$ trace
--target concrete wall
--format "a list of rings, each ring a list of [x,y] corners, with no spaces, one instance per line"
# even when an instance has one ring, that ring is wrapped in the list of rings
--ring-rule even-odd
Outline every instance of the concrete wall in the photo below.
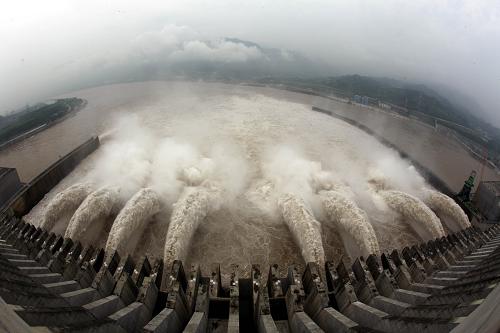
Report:
[[[0,208],[4,207],[10,200],[23,186],[23,185],[20,181],[17,171],[13,168],[4,168],[0,167]]]
[[[13,214],[17,216],[22,216],[29,212],[48,192],[72,171],[85,158],[93,152],[99,147],[99,137],[93,137],[75,149],[53,164],[29,183],[25,185],[25,188],[14,198],[10,202],[10,209]]]

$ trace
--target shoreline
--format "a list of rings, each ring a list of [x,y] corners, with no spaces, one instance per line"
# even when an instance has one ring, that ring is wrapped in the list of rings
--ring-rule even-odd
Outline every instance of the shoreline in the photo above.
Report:
[[[87,106],[87,102],[85,99],[82,104],[73,110],[72,110],[62,117],[48,123],[43,124],[37,127],[19,135],[5,142],[0,144],[0,152],[10,146],[20,142],[41,132],[69,118],[74,116],[78,112],[85,108]]]

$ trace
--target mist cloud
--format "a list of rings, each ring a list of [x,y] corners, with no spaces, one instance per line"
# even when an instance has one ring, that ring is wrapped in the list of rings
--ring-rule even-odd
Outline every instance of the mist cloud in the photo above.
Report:
[[[220,39],[216,40],[202,40],[203,36],[192,28],[173,24],[169,24],[158,31],[148,31],[138,36],[133,42],[131,46],[132,52],[146,60],[154,60],[166,63],[171,63],[187,61],[203,61],[228,63],[235,62],[244,62],[251,60],[262,58],[264,56],[257,47]]]
[[[223,40],[210,44],[200,41],[195,40],[184,43],[182,49],[176,51],[170,55],[170,59],[174,61],[196,61],[229,62],[245,62],[249,60],[257,59],[262,57],[262,53],[255,47],[248,47],[240,43],[236,43]]]

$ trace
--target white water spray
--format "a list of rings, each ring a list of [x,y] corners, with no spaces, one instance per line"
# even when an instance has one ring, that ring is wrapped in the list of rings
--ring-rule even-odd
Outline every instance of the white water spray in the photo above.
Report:
[[[164,261],[166,265],[170,265],[175,260],[185,260],[187,255],[192,238],[198,227],[205,217],[211,212],[215,210],[220,206],[221,198],[221,192],[219,188],[213,186],[209,187],[201,186],[196,187],[187,187],[179,200],[174,205],[165,243],[164,252]]]
[[[432,209],[446,224],[448,228],[455,232],[462,230],[471,226],[471,224],[467,216],[460,206],[451,198],[444,194],[433,190],[425,190],[423,199],[424,203]]]
[[[436,238],[440,238],[445,235],[443,227],[439,219],[430,208],[425,205],[421,200],[413,196],[403,192],[394,190],[383,190],[378,192],[390,208],[400,213],[405,219],[409,220],[411,226],[424,240],[428,240]]]
[[[160,200],[156,192],[148,188],[143,188],[136,193],[126,204],[119,213],[114,222],[110,231],[105,248],[107,253],[111,253],[113,250],[117,250],[122,257],[134,250],[140,237],[146,228],[148,220],[160,210]]]
[[[380,250],[377,238],[374,230],[367,217],[365,212],[358,207],[355,202],[349,199],[344,195],[335,191],[320,191],[320,196],[323,206],[330,221],[336,224],[345,235],[356,243],[356,247],[361,255],[380,254]],[[354,248],[349,244],[345,244],[346,249]],[[351,257],[356,257],[359,253],[352,253]],[[350,240],[348,239],[343,241],[346,243]]]
[[[103,187],[89,194],[73,215],[66,230],[65,237],[75,239],[80,239],[84,238],[88,230],[94,223],[98,223],[103,221],[110,216],[118,202],[118,192],[115,188]]]
[[[101,142],[101,148],[80,165],[64,182],[54,189],[31,215],[31,221],[37,224],[50,197],[68,185],[87,179],[101,186],[120,186],[120,198],[125,201],[146,186],[153,188],[169,207],[178,200],[186,186],[197,188],[206,179],[219,181],[224,191],[226,213],[217,214],[217,220],[205,228],[208,235],[197,232],[189,242],[198,249],[187,249],[189,262],[203,264],[212,261],[224,263],[242,263],[252,260],[262,265],[279,261],[286,265],[295,261],[300,252],[293,244],[292,234],[284,224],[276,199],[287,193],[291,193],[304,200],[306,205],[318,220],[324,220],[321,198],[317,193],[331,180],[323,174],[316,176],[318,170],[331,170],[333,181],[348,184],[352,191],[357,205],[367,212],[370,222],[377,233],[382,249],[409,245],[415,241],[415,233],[400,225],[408,218],[388,208],[382,197],[367,189],[366,182],[370,176],[369,167],[378,168],[388,179],[387,187],[379,190],[396,189],[419,197],[425,182],[417,181],[407,162],[356,128],[319,113],[311,112],[309,106],[285,101],[282,97],[272,98],[266,94],[241,94],[225,86],[214,89],[188,87],[178,90],[177,86],[155,89],[141,83],[136,87],[145,90],[133,98],[126,97],[118,117],[132,112],[141,120],[129,126],[118,126],[116,132]],[[134,256],[141,256],[146,251],[153,256],[162,257],[170,212],[166,212],[157,228],[145,228],[153,237],[145,235],[142,239],[158,238],[158,244],[137,247]],[[247,189],[242,177],[241,164],[249,170],[246,182],[257,185],[261,178],[265,185],[261,192],[252,197],[259,205],[247,201],[247,195],[239,195]],[[323,241],[327,257],[343,253],[342,238],[328,234]],[[132,90],[107,87],[95,101],[112,101],[113,107],[103,107],[102,110],[113,110],[117,98]],[[227,238],[220,230],[220,224],[245,234]],[[202,169],[200,161],[205,156],[212,158],[216,167]],[[116,126],[117,121],[103,116],[107,112],[98,112],[101,123]],[[238,184],[238,179],[243,185],[232,191],[237,195],[226,195],[231,184]],[[203,103],[193,103],[192,91],[199,91]],[[242,151],[236,154],[225,148],[227,142],[234,145]],[[269,149],[280,145],[288,147],[293,151],[280,153],[280,149]],[[221,154],[215,154],[212,148],[222,145]],[[113,214],[106,219],[107,229],[111,227]],[[394,233],[398,233],[397,241],[386,242]],[[235,156],[244,163],[229,163]],[[95,229],[103,234],[100,241],[105,241],[106,232]],[[207,107],[218,112],[205,112]],[[103,223],[93,223],[99,228]],[[151,91],[161,92],[152,96]],[[336,187],[330,189],[342,193]],[[377,202],[371,202],[376,195]],[[153,220],[159,222],[156,215]],[[223,240],[228,242],[221,246]]]
[[[321,227],[318,221],[313,216],[311,212],[307,208],[304,201],[298,197],[292,194],[283,194],[280,198],[278,203],[284,220],[290,230],[301,250],[302,257],[306,263],[311,262],[315,262],[321,267],[323,267],[325,258],[321,234]]]
[[[77,183],[60,192],[50,201],[45,210],[40,226],[42,228],[49,231],[55,226],[59,219],[68,214],[73,214],[80,204],[81,204],[91,191],[91,185],[87,183]],[[62,227],[65,229],[66,225]]]

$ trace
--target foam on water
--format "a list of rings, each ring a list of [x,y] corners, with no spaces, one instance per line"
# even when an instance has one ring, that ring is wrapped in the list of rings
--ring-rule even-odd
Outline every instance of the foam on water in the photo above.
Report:
[[[116,218],[113,224],[108,237],[106,245],[106,252],[110,254],[112,250],[117,250],[123,256],[134,250],[140,237],[144,231],[150,218],[159,212],[160,208],[160,200],[156,192],[148,188],[143,188],[136,193],[124,206]]]
[[[428,207],[419,199],[409,194],[400,191],[392,190],[381,190],[378,193],[384,200],[390,208],[400,213],[411,226],[419,235],[425,241],[436,238],[440,238],[445,235],[443,227],[439,219],[432,210]]]
[[[160,259],[164,254],[169,220],[176,221],[171,228],[180,230],[174,238],[184,243],[178,246],[169,239],[173,258],[186,257],[187,262],[201,264],[211,262],[247,264],[251,262],[264,266],[277,262],[284,267],[300,260],[303,249],[313,245],[298,241],[301,232],[292,232],[291,221],[283,223],[282,215],[294,215],[276,204],[284,193],[293,193],[307,207],[308,215],[305,220],[327,220],[318,191],[330,189],[345,194],[336,188],[328,188],[325,184],[331,182],[346,183],[355,195],[351,198],[369,216],[369,220],[378,236],[382,250],[414,243],[417,236],[406,224],[410,219],[388,208],[383,199],[377,194],[378,202],[372,203],[372,192],[366,189],[370,167],[379,168],[390,181],[384,190],[398,190],[420,197],[421,182],[415,181],[416,175],[410,172],[408,162],[357,128],[324,114],[310,111],[311,105],[319,101],[314,97],[281,92],[273,92],[269,89],[195,83],[160,83],[156,82],[111,86],[80,92],[89,102],[89,106],[64,123],[65,133],[77,131],[81,135],[64,149],[70,151],[89,134],[112,130],[97,152],[85,159],[74,171],[52,190],[26,218],[36,225],[42,220],[44,208],[56,194],[70,185],[86,180],[102,186],[120,186],[120,201],[125,202],[144,186],[154,189],[167,209],[163,209],[154,228],[149,223],[144,238],[144,246],[137,246],[135,256],[146,254]],[[207,198],[202,194],[193,194],[194,213],[179,208],[188,206],[187,192],[207,189],[202,183],[207,179],[215,181],[224,192],[224,208],[207,214]],[[329,224],[321,241],[320,232],[314,233],[329,253],[329,260],[345,253],[343,240]],[[106,231],[113,221],[114,212],[103,222],[95,220],[96,232],[106,242]],[[60,135],[47,143],[43,147],[67,142]],[[338,111],[354,114],[352,106],[338,105]],[[134,115],[139,122],[121,122],[116,120]],[[388,242],[385,235],[398,234],[398,242]],[[194,236],[180,237],[183,229],[193,230]],[[176,201],[178,205],[172,217],[170,208]],[[315,257],[313,250],[306,250],[307,257]],[[426,229],[426,223],[411,223]],[[204,232],[194,232],[196,223]],[[284,151],[270,147],[290,147]],[[366,109],[359,114],[365,119]],[[422,234],[430,236],[430,232],[423,230]],[[333,252],[328,249],[337,249],[344,252]]]
[[[471,224],[467,216],[460,206],[451,198],[444,194],[440,192],[432,190],[425,190],[424,195],[423,202],[428,206],[435,212],[451,231],[456,232],[462,229],[469,228]]]
[[[374,230],[365,212],[359,208],[355,202],[351,200],[341,193],[334,191],[321,191],[320,196],[322,203],[327,215],[328,219],[343,231],[342,235],[348,235],[349,239],[343,239],[344,244],[354,240],[357,249],[361,252],[361,255],[380,254],[380,250],[377,238]],[[348,253],[352,258],[356,257],[359,253]],[[351,249],[354,247],[350,244],[345,244],[346,249]]]
[[[281,196],[278,202],[283,218],[298,245],[299,245],[303,259],[306,263],[310,262],[314,262],[323,267],[325,258],[321,234],[321,226],[307,207],[304,201],[300,198],[292,194],[287,193]]]
[[[80,240],[85,239],[89,229],[95,224],[102,226],[104,222],[114,211],[119,201],[118,198],[118,192],[116,188],[108,187],[103,187],[91,193],[90,193],[78,208],[70,221],[65,233],[65,237]]]
[[[62,217],[66,215],[73,214],[75,211],[88,195],[91,191],[92,186],[87,183],[77,183],[65,189],[57,194],[48,204],[43,214],[42,220],[40,223],[40,227],[46,230],[51,230]],[[70,221],[66,221],[62,227],[66,230],[66,225]]]
[[[164,250],[164,261],[167,266],[175,260],[185,260],[191,241],[196,230],[205,217],[212,211],[216,210],[220,206],[221,196],[221,192],[219,188],[215,186],[199,186],[195,187],[186,187],[180,199],[174,205],[167,233]]]

